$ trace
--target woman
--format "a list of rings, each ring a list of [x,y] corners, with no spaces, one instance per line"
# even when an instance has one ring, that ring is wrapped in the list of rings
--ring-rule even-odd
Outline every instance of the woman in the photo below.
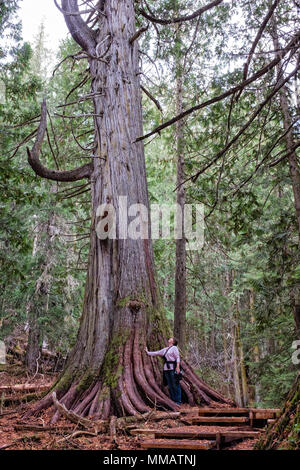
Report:
[[[164,367],[163,373],[168,385],[169,390],[171,399],[177,404],[181,406],[181,389],[180,385],[179,380],[176,380],[176,374],[180,374],[180,358],[179,351],[177,347],[178,342],[177,342],[176,338],[170,338],[168,341],[168,346],[162,349],[162,350],[150,352],[146,347],[145,349],[146,353],[150,356],[162,356],[165,362]]]

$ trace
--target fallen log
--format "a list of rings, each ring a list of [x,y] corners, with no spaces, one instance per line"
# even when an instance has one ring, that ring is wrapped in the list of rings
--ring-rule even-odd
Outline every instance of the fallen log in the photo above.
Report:
[[[60,443],[71,439],[77,437],[84,435],[86,436],[97,437],[98,433],[97,431],[95,432],[86,431],[82,430],[78,430],[69,435],[64,437],[64,438],[58,440],[57,442]]]
[[[3,396],[1,399],[1,403],[5,406],[9,405],[10,404],[19,403],[28,402],[41,398],[41,393],[30,393],[28,394],[27,394],[19,396]]]
[[[72,425],[60,426],[46,426],[27,424],[15,424],[13,428],[17,431],[24,431],[45,432],[52,432],[56,433],[68,431],[72,431],[73,426]]]
[[[24,391],[31,391],[44,390],[48,389],[52,386],[52,382],[47,384],[39,384],[41,385],[33,384],[18,384],[14,385],[0,386],[0,392],[5,392]]]
[[[150,440],[141,442],[141,449],[171,449],[178,450],[182,449],[195,450],[209,450],[216,446],[216,441],[204,442],[193,440]]]

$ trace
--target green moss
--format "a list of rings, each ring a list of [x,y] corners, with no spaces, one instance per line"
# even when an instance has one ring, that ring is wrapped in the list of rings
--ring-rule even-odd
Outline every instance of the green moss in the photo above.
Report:
[[[105,387],[102,387],[101,392],[98,397],[98,402],[99,404],[102,400],[103,401],[110,396],[110,391],[108,387],[107,386],[103,386]],[[103,410],[103,407],[102,408]]]
[[[78,385],[76,386],[76,390],[79,392],[83,392],[83,391],[88,389],[92,384],[98,375],[98,373],[93,370],[86,370]]]
[[[114,335],[112,339],[108,350],[105,356],[102,372],[104,383],[109,389],[113,389],[117,387],[118,380],[124,370],[120,363],[120,352],[122,347],[123,347],[130,336],[131,332],[129,329],[125,329],[119,333]]]
[[[142,304],[147,308],[149,302],[145,294],[140,292],[141,293],[138,293],[130,295],[118,300],[117,305],[119,307],[124,307],[130,302],[138,302]]]
[[[75,377],[76,379],[77,373],[74,371],[70,371],[66,370],[63,374],[52,387],[51,390],[63,391],[68,389],[74,381]]]
[[[132,300],[131,296],[128,296],[123,298],[119,300],[118,299],[117,306],[120,307],[125,307],[127,303],[131,300]]]

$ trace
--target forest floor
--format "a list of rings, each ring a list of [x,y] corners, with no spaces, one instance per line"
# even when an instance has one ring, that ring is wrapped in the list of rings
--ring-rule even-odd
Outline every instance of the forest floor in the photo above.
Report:
[[[14,391],[8,398],[12,398],[12,402],[4,403],[4,393],[0,391],[0,449],[17,450],[140,450],[142,441],[145,440],[145,436],[141,434],[135,436],[127,433],[118,433],[117,442],[114,442],[110,434],[98,434],[93,437],[92,432],[84,434],[78,433],[78,431],[86,432],[81,426],[73,423],[63,417],[50,429],[50,421],[53,414],[53,408],[41,412],[38,417],[32,417],[22,421],[23,416],[28,409],[34,406],[35,400],[25,403],[18,402],[20,391]],[[137,428],[155,429],[155,431],[165,431],[172,428],[178,431],[221,431],[225,428],[218,426],[197,426],[185,425],[178,419],[167,419],[157,422],[148,422],[137,424]],[[0,373],[0,389],[4,386],[13,386],[17,384],[44,386],[54,382],[56,375],[38,374],[33,378],[25,374],[16,375],[4,371]],[[252,450],[257,439],[247,439],[241,442],[232,444],[224,449],[231,450]],[[36,429],[26,429],[26,425],[39,427]],[[188,409],[188,404],[182,406]],[[236,428],[226,427],[227,430]],[[40,430],[42,426],[46,430]],[[24,397],[24,392],[21,393]]]

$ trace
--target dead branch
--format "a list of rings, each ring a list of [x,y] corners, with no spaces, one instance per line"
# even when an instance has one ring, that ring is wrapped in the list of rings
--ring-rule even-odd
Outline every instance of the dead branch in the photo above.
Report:
[[[40,114],[35,116],[34,117],[29,119],[26,121],[22,122],[22,123],[10,126],[6,126],[6,129],[16,129],[16,128],[25,126],[27,124],[39,122],[40,121],[36,121],[40,116]]]
[[[14,414],[17,414],[17,411],[15,410],[11,411],[4,412],[0,414],[0,418],[6,416]]]
[[[75,85],[68,93],[65,99],[65,101],[66,103],[71,94],[77,90],[79,88],[87,83],[90,78],[89,74],[86,74],[82,81]]]
[[[144,93],[149,97],[152,102],[153,100],[153,102],[161,113],[163,112],[163,111],[159,102],[142,84],[141,87],[141,88]]]
[[[101,114],[97,114],[89,113],[77,115],[63,115],[58,113],[54,113],[55,116],[64,118],[65,119],[75,119],[79,118],[96,117],[103,117],[103,115]]]
[[[73,64],[72,67],[74,66],[74,62],[77,60],[85,59],[87,57],[83,56],[80,56],[80,55],[82,51],[81,51],[76,54],[71,54],[63,58],[55,67],[52,73],[52,76],[53,78],[56,72],[63,63],[69,59],[71,59],[73,60]]]
[[[47,111],[46,102],[44,98],[42,105],[41,121],[38,129],[37,136],[35,143],[32,149],[27,148],[28,157],[28,161],[30,165],[36,174],[44,178],[56,181],[63,181],[68,182],[77,181],[84,178],[90,178],[92,171],[92,164],[90,163],[84,165],[80,167],[73,170],[68,170],[64,171],[54,170],[49,169],[42,165],[39,159],[39,155],[44,137],[46,129],[47,123]]]
[[[193,13],[189,15],[174,18],[168,19],[160,19],[148,14],[144,9],[139,9],[139,11],[145,18],[154,23],[160,24],[163,25],[167,25],[175,23],[178,23],[191,20],[201,15],[206,11],[207,11],[223,2],[223,0],[214,0],[208,4],[203,7],[200,8]]]
[[[23,436],[23,437],[15,439],[11,442],[11,443],[0,446],[0,450],[3,450],[7,448],[11,447],[17,443],[23,441],[30,438],[26,437],[28,436]]]
[[[44,426],[25,424],[17,424],[13,426],[16,431],[24,431],[45,432],[50,432],[59,433],[65,431],[71,431],[72,425],[64,426]]]
[[[53,385],[50,383],[46,384],[42,384],[40,385],[32,384],[19,384],[8,386],[0,386],[0,392],[6,392],[25,391],[30,391],[45,390],[51,387]]]
[[[22,146],[29,141],[36,135],[37,131],[37,129],[34,130],[34,131],[27,136],[15,147],[12,155],[8,158],[9,160],[13,158],[17,153],[21,146]]]
[[[57,108],[61,108],[70,106],[87,100],[92,99],[96,96],[103,96],[103,93],[95,92],[96,93],[91,93],[81,97],[77,100],[72,102],[70,102],[57,106]]]
[[[100,433],[98,431],[92,432],[80,430],[78,430],[69,435],[64,437],[65,438],[60,439],[57,441],[58,443],[63,442],[70,439],[81,436],[82,435],[86,435],[94,437],[98,437],[96,436]]]

